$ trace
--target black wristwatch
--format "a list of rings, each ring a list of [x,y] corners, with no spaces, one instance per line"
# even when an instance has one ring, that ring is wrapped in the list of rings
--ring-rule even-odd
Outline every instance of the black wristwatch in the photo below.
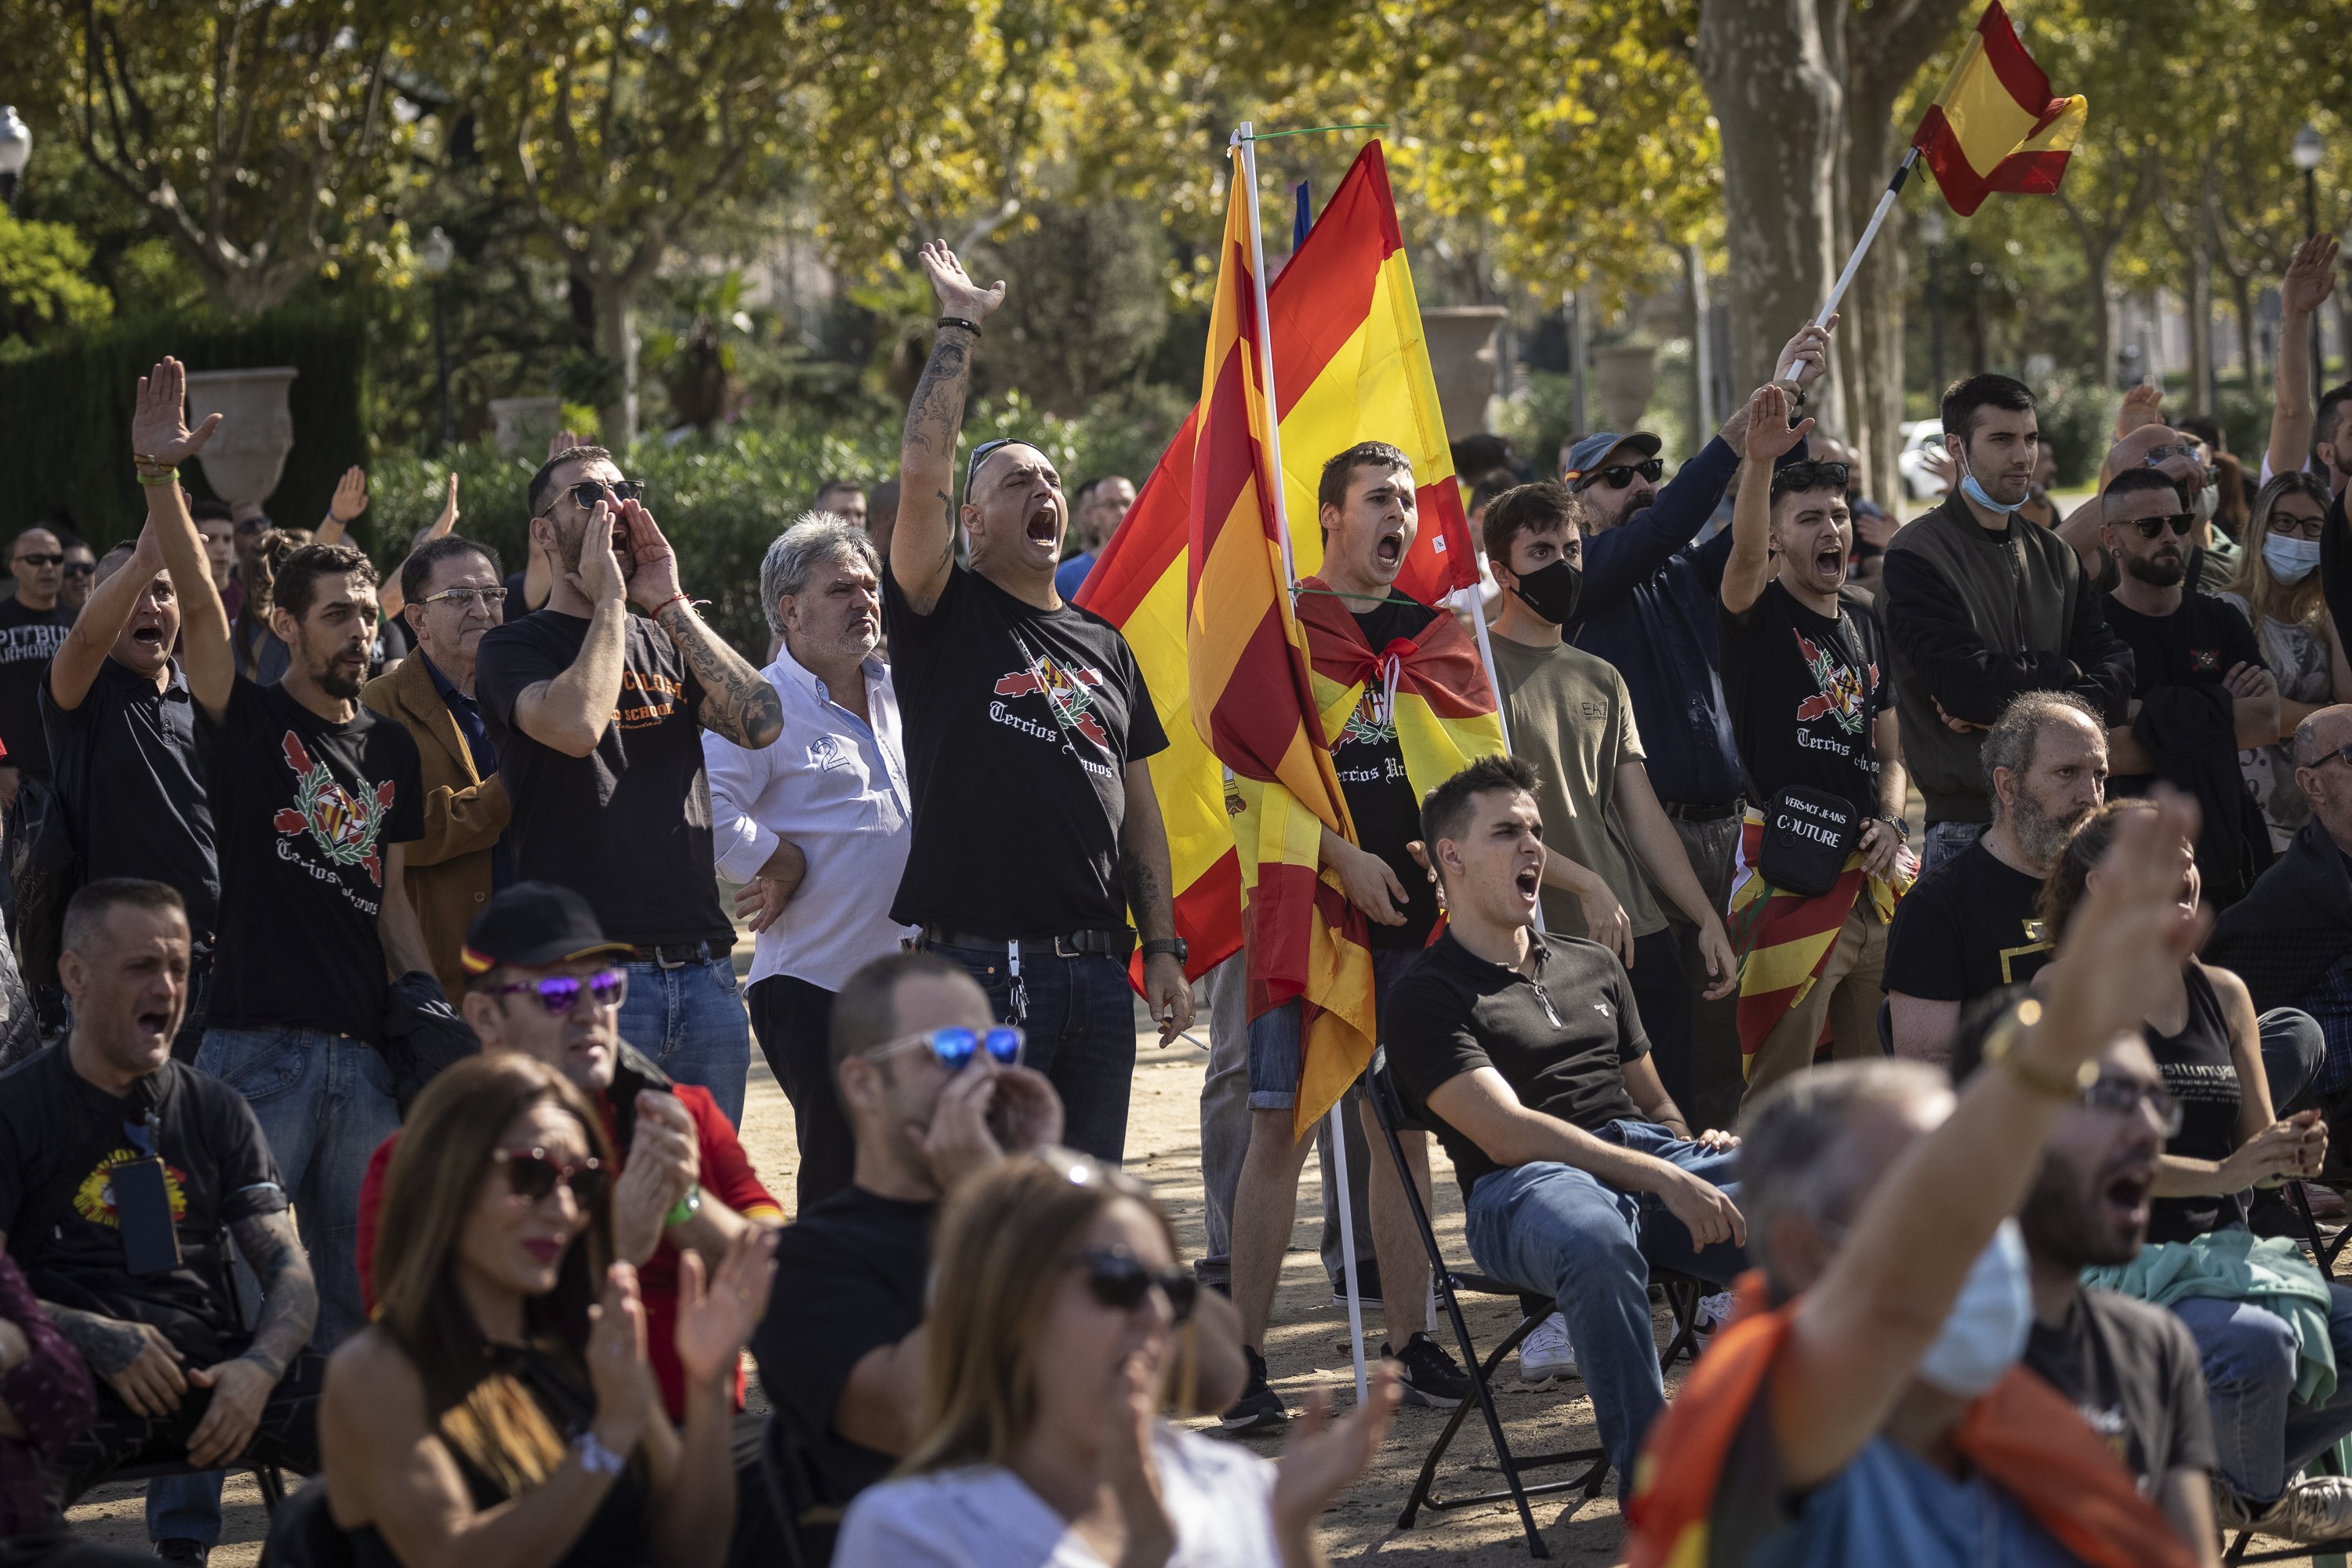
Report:
[[[1146,959],[1163,955],[1174,957],[1181,965],[1189,961],[1189,948],[1184,939],[1180,938],[1158,939],[1143,942],[1139,949]]]

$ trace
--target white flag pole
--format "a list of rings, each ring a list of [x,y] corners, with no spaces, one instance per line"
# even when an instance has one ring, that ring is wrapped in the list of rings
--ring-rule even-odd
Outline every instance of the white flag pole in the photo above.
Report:
[[[1919,158],[1917,148],[1908,148],[1837,279],[1812,324],[1825,327],[1847,292],[1867,252],[1898,199],[1899,195]],[[1793,368],[1786,379],[1794,385]]]
[[[1475,584],[1457,590],[1454,597],[1457,607],[1471,618],[1475,642],[1496,702],[1496,715],[1507,755],[1512,752],[1503,688],[1494,659],[1490,637],[1478,586]],[[1547,931],[1539,891],[1535,915],[1535,928],[1539,934]],[[1433,855],[1433,848],[1425,851]]]
[[[1265,443],[1271,479],[1271,500],[1283,562],[1286,586],[1296,594],[1297,572],[1286,517],[1286,481],[1281,460],[1278,405],[1273,371],[1262,239],[1258,208],[1253,122],[1244,122],[1232,140],[1240,152],[1238,173],[1248,204],[1252,276],[1260,374],[1266,411]],[[1349,1341],[1359,1405],[1368,1398],[1368,1373],[1363,1349],[1362,1312],[1348,1175],[1343,1100],[1331,1107],[1328,1115],[1342,1255]]]

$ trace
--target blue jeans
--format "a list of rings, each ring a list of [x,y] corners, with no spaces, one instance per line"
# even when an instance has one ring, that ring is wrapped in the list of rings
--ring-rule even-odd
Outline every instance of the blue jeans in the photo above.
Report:
[[[1672,1268],[1727,1287],[1744,1268],[1742,1249],[1727,1242],[1695,1249],[1691,1234],[1655,1194],[1622,1192],[1578,1167],[1540,1161],[1496,1171],[1478,1180],[1465,1206],[1465,1237],[1481,1271],[1525,1291],[1551,1296],[1565,1320],[1592,1404],[1603,1447],[1617,1476],[1621,1500],[1631,1492],[1635,1455],[1650,1424],[1665,1405],[1647,1290],[1651,1267]],[[1667,1162],[1736,1196],[1736,1152],[1713,1152],[1655,1124],[1620,1120],[1600,1130],[1597,1136]]]
[[[2326,1056],[2326,1042],[2321,1026],[2311,1015],[2294,1007],[2276,1007],[2258,1016],[2260,1050],[2274,1114],[2284,1115],[2318,1069]]]
[[[2171,1307],[2198,1343],[2206,1384],[2221,1476],[2255,1509],[2278,1500],[2293,1475],[2352,1430],[2352,1376],[2341,1376],[2331,1398],[2315,1407],[2293,1401],[2297,1366],[2296,1337],[2284,1320],[2250,1301],[2190,1298]],[[2340,1373],[2352,1369],[2352,1289],[2331,1283],[2330,1332]]]
[[[1948,821],[1927,824],[1921,851],[1920,876],[1930,875],[1977,841],[1988,828],[1989,824]]]
[[[648,961],[625,964],[629,991],[617,1020],[621,1038],[657,1064],[672,1079],[706,1088],[731,1123],[740,1128],[743,1112],[751,1048],[750,1022],[730,960],[719,959],[669,966]]]
[[[1046,1075],[1062,1102],[1065,1122],[1063,1144],[1115,1166],[1122,1161],[1137,1040],[1135,997],[1125,965],[1099,954],[1060,959],[1033,947],[1023,952],[1020,963],[1026,997],[1025,1017],[1014,1017],[1007,950],[929,944],[929,950],[966,969],[982,987],[998,1020],[1021,1025],[1026,1037],[1023,1063]]]

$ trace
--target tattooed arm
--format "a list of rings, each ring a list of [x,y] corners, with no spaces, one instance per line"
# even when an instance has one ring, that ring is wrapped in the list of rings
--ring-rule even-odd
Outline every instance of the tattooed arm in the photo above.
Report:
[[[969,384],[971,356],[977,341],[976,326],[1003,302],[1005,286],[1001,280],[986,290],[974,285],[953,253],[941,241],[925,245],[919,258],[933,287],[942,316],[974,323],[976,329],[942,325],[937,331],[933,350],[911,400],[902,438],[899,510],[890,545],[890,572],[917,613],[929,615],[943,594],[953,562],[958,510],[955,502],[955,456]]]
[[[232,1240],[262,1286],[263,1303],[253,1340],[244,1357],[268,1372],[273,1383],[283,1375],[298,1352],[309,1342],[317,1317],[319,1296],[310,1262],[298,1238],[289,1209],[237,1220],[231,1227]]]
[[[110,1384],[134,1414],[161,1417],[176,1409],[187,1387],[181,1353],[151,1324],[119,1320],[44,1300],[39,1304],[64,1338],[76,1348],[91,1372]]]
[[[703,622],[687,600],[674,599],[657,613],[656,620],[685,657],[705,693],[698,717],[704,728],[747,750],[760,750],[773,743],[782,731],[782,700],[773,685]]]
[[[1177,936],[1172,906],[1172,877],[1164,826],[1148,763],[1138,760],[1124,765],[1125,805],[1120,833],[1120,873],[1137,930],[1145,942],[1169,940]],[[1160,1025],[1163,1045],[1192,1025],[1194,1011],[1191,989],[1181,963],[1170,952],[1148,956],[1143,964],[1144,994],[1152,1016]]]

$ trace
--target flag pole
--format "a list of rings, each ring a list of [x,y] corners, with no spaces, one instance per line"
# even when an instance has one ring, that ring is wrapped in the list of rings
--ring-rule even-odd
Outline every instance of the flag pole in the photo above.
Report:
[[[1503,689],[1493,656],[1490,637],[1478,585],[1474,584],[1457,590],[1454,595],[1457,609],[1470,619],[1477,648],[1496,700],[1496,718],[1501,733],[1506,754],[1511,754],[1512,750]],[[1547,931],[1539,895],[1535,912],[1535,928],[1539,934]]]
[[[1908,148],[1848,259],[1812,324],[1825,327],[1848,290],[1866,254],[1889,215],[1920,155],[1917,147]],[[1793,369],[1786,379],[1794,384]]]
[[[1297,578],[1286,516],[1286,480],[1282,465],[1279,431],[1280,416],[1274,377],[1252,122],[1244,122],[1234,135],[1232,145],[1238,149],[1241,178],[1248,203],[1251,264],[1260,377],[1265,397],[1266,456],[1271,474],[1271,500],[1282,557],[1286,589],[1295,594]],[[1359,1406],[1368,1400],[1368,1373],[1363,1348],[1362,1311],[1348,1176],[1343,1096],[1328,1111],[1334,1187],[1337,1193],[1349,1341]]]

